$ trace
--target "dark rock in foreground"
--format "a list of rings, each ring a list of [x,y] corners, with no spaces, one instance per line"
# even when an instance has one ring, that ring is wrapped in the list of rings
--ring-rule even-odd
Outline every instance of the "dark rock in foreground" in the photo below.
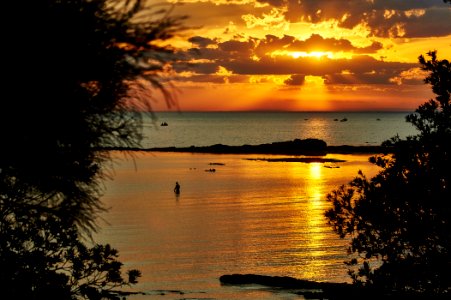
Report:
[[[293,278],[291,277],[270,276],[250,274],[233,274],[231,275],[224,275],[219,278],[220,282],[225,285],[240,285],[255,284],[278,289],[283,289],[302,296],[307,299],[334,299],[339,300],[362,299],[416,299],[421,300],[434,299],[445,299],[445,296],[437,296],[411,293],[389,292],[374,288],[359,287],[351,284],[343,283],[318,282]]]
[[[220,277],[220,283],[227,285],[242,285],[255,284],[278,289],[288,290],[293,293],[301,295],[308,299],[371,299],[366,297],[362,298],[364,295],[358,292],[357,288],[349,284],[343,283],[324,283],[298,279],[290,277],[271,276],[248,274],[234,274],[232,275],[224,275]]]

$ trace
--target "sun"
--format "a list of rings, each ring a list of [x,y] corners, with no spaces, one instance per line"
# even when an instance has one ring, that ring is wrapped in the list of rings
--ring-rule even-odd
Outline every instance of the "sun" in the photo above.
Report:
[[[276,50],[270,53],[271,57],[280,56],[287,56],[291,57],[295,59],[302,58],[318,58],[316,59],[327,58],[332,59],[336,57],[335,53],[334,53],[330,51],[296,51],[280,50]]]
[[[299,51],[294,51],[294,52],[287,53],[294,58],[305,57],[312,57],[320,59],[320,58],[325,57],[329,58],[333,58],[333,53],[329,51],[330,52],[320,51],[313,51],[309,52]]]

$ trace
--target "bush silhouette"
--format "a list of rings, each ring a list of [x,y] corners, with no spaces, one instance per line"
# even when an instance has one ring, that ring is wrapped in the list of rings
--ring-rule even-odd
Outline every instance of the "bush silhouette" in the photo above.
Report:
[[[161,91],[170,105],[174,103],[170,93],[160,79],[174,52],[169,46],[158,46],[158,42],[169,38],[181,30],[182,17],[170,17],[171,6],[146,5],[146,1],[130,0],[49,0],[45,1],[9,1],[3,5],[4,11],[15,15],[15,22],[4,28],[2,38],[8,63],[4,67],[3,91],[9,91],[2,102],[2,117],[0,121],[0,134],[2,141],[0,160],[0,292],[15,299],[60,299],[114,297],[109,291],[117,287],[135,283],[140,274],[137,270],[129,271],[127,279],[123,277],[116,250],[107,245],[96,245],[90,238],[92,232],[97,229],[96,219],[105,209],[100,200],[102,193],[102,181],[108,178],[110,154],[105,147],[132,147],[140,144],[140,116],[129,111],[138,108],[152,109],[148,97],[153,97],[152,91]]]
[[[419,57],[422,69],[428,73],[425,82],[431,85],[436,97],[418,107],[414,113],[405,118],[419,130],[419,134],[403,140],[396,136],[385,143],[394,151],[389,155],[372,157],[370,161],[383,169],[374,177],[368,180],[361,171],[356,179],[329,194],[328,199],[334,207],[326,212],[326,216],[336,232],[342,237],[347,237],[351,239],[349,250],[351,258],[347,263],[350,267],[350,274],[356,283],[374,286],[390,290],[441,293],[448,292],[451,285],[450,226],[451,172],[451,105],[450,101],[451,83],[451,67],[448,60],[437,60],[437,52],[428,52],[428,60],[423,55]]]

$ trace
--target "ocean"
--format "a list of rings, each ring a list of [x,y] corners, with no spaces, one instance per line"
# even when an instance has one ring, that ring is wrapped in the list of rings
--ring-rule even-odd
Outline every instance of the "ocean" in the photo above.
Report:
[[[330,154],[326,157],[344,160],[330,168],[323,163],[271,162],[259,159],[269,155],[230,155],[148,152],[136,152],[132,156],[113,151],[115,162],[111,180],[105,182],[105,193],[102,200],[110,210],[101,216],[99,232],[94,236],[96,242],[109,243],[118,250],[125,269],[134,268],[141,270],[143,275],[138,284],[130,289],[144,294],[129,296],[133,299],[303,299],[292,291],[276,290],[258,286],[222,286],[218,279],[223,274],[248,273],[276,276],[290,276],[302,279],[333,282],[350,282],[346,265],[348,240],[340,239],[327,224],[324,213],[331,205],[326,199],[328,193],[353,179],[361,169],[369,178],[378,172],[378,168],[368,162],[368,155]],[[145,119],[144,134],[146,139],[143,147],[156,147],[225,144],[229,145],[256,144],[307,138],[321,138],[331,145],[375,145],[397,134],[402,137],[416,133],[404,119],[406,113],[191,113],[156,113],[157,120]],[[180,195],[176,195],[173,190],[176,180],[182,185]],[[166,122],[169,126],[160,126],[161,122]],[[286,157],[278,155],[272,158]]]
[[[342,145],[378,145],[384,141],[396,135],[403,138],[417,133],[414,127],[404,119],[409,112],[316,112],[207,112],[157,112],[155,121],[145,114],[143,131],[144,137],[143,144],[144,148],[163,147],[172,147],[207,146],[217,144],[231,145],[258,144],[286,141],[297,139],[314,138],[322,139],[329,145],[337,146]],[[169,126],[159,126],[164,122]]]

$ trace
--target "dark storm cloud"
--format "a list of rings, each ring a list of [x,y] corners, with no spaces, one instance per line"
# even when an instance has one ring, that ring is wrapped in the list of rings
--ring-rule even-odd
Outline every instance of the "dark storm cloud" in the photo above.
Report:
[[[315,76],[320,76],[325,78],[325,84],[395,84],[389,79],[397,77],[404,71],[417,66],[416,64],[401,63],[393,62],[383,62],[366,56],[353,59],[341,59],[337,60],[325,58],[317,59],[318,58],[304,57],[295,59],[290,57],[282,57],[272,58],[266,57],[258,61],[247,59],[223,60],[225,59],[218,60],[214,63],[195,64],[191,70],[204,76],[196,78],[190,78],[191,81],[201,80],[205,82],[212,78],[212,82],[218,82],[217,77],[208,77],[215,74],[221,65],[236,76],[241,80],[235,80],[235,78],[229,78],[229,82],[243,82],[243,76],[254,75],[291,75],[291,78],[284,83],[291,85],[302,84],[302,80],[308,75]],[[292,75],[293,74],[305,74],[303,75]]]
[[[266,55],[266,53],[271,52],[278,49],[283,49],[291,45],[295,40],[295,38],[291,36],[285,35],[281,38],[278,37],[273,35],[266,35],[265,38],[258,41],[258,46],[254,50],[256,55],[260,57]]]
[[[294,36],[285,35],[280,38],[274,35],[266,35],[264,39],[250,38],[246,41],[231,40],[224,42],[215,44],[215,41],[197,36],[189,40],[199,47],[188,50],[194,55],[197,54],[206,59],[225,58],[233,56],[242,56],[249,57],[254,54],[260,58],[276,50],[299,51],[319,51],[363,53],[366,54],[374,53],[378,50],[382,49],[382,44],[378,42],[373,42],[370,46],[364,47],[355,47],[350,41],[345,39],[325,38],[317,34],[313,34],[307,40],[297,40]],[[205,48],[209,45],[216,45],[216,48]]]
[[[449,4],[445,4],[442,0],[414,0],[410,1],[402,0],[350,0],[346,1],[340,0],[288,0],[282,1],[260,0],[261,3],[267,3],[276,7],[286,7],[285,16],[287,20],[295,22],[302,20],[315,23],[328,20],[336,20],[341,27],[352,28],[359,24],[366,24],[370,27],[372,35],[379,36],[400,36],[411,37],[444,36],[451,34],[451,8]]]
[[[173,67],[175,71],[180,72],[186,71],[188,70],[192,72],[194,72],[198,74],[213,74],[217,72],[219,66],[217,62],[204,62],[202,63],[198,63],[178,64],[174,64],[174,66]]]
[[[305,75],[297,74],[293,75],[291,75],[289,79],[288,79],[283,82],[287,85],[296,86],[300,86],[304,84],[305,80]]]
[[[325,38],[317,34],[313,34],[311,37],[304,41],[294,41],[287,49],[295,51],[331,51],[336,52],[342,51],[346,52],[367,53],[374,53],[378,50],[382,49],[382,44],[378,42],[373,42],[370,46],[362,48],[356,47],[348,40],[343,39]]]
[[[250,57],[255,46],[253,40],[249,40],[244,42],[241,41],[232,40],[224,42],[218,44],[218,48],[224,53],[228,53],[228,55],[232,55],[235,59],[238,57]]]
[[[325,84],[391,84],[390,79],[394,77],[391,77],[398,74],[394,72],[385,73],[384,71],[380,73],[368,74],[369,73],[359,74],[329,74],[324,76]]]
[[[224,76],[213,74],[203,74],[201,75],[194,75],[190,77],[181,77],[177,78],[177,81],[181,82],[185,82],[190,81],[188,82],[209,83],[213,83],[220,84],[228,82],[229,83],[245,83],[249,82],[249,80],[248,76],[242,75],[238,75]]]
[[[261,75],[280,75],[301,74],[326,77],[331,76],[328,83],[335,83],[332,79],[335,74],[340,74],[346,71],[353,74],[361,74],[361,78],[354,80],[354,83],[367,83],[371,84],[376,83],[391,83],[389,79],[417,65],[393,62],[383,62],[367,56],[360,56],[353,59],[330,59],[324,57],[320,59],[309,57],[301,57],[296,59],[289,57],[282,57],[272,58],[266,57],[258,61],[248,59],[244,60],[238,60],[222,61],[221,65],[236,74]],[[372,74],[374,75],[363,76],[366,74]]]
[[[268,52],[276,50],[301,51],[307,52],[316,51],[344,52],[365,53],[375,53],[377,50],[382,49],[382,44],[378,42],[373,42],[369,47],[360,48],[355,46],[348,40],[343,39],[325,38],[317,34],[313,34],[307,39],[303,41],[297,40],[292,36],[284,35],[281,39],[273,35],[266,35],[265,39],[260,40],[254,52],[259,56],[265,55]]]
[[[191,41],[199,47],[190,49],[185,53],[185,57],[192,60],[189,69],[197,75],[185,80],[204,82],[213,82],[218,83],[224,81],[224,76],[217,77],[216,74],[221,67],[232,73],[232,76],[227,76],[227,82],[242,82],[248,75],[288,75],[292,76],[284,83],[288,85],[297,85],[302,84],[305,76],[322,76],[327,84],[341,84],[345,83],[362,84],[395,84],[391,79],[399,76],[403,72],[417,66],[416,64],[393,62],[385,62],[366,55],[376,51],[383,46],[376,42],[367,47],[361,48],[355,46],[346,39],[326,39],[318,35],[313,35],[305,40],[298,40],[291,36],[286,35],[280,38],[272,35],[268,35],[262,39],[250,38],[245,41],[232,40],[219,43],[213,40],[200,37],[196,37]],[[352,59],[332,59],[325,56],[320,58],[312,57],[302,57],[296,58],[286,55],[270,56],[274,50],[301,51],[337,51],[350,52],[355,54]],[[179,72],[186,71],[186,67],[174,65],[175,70]]]
[[[209,38],[205,38],[200,36],[195,36],[190,38],[189,37],[188,41],[196,45],[201,48],[204,48],[208,46],[209,45],[215,44],[215,41]]]

